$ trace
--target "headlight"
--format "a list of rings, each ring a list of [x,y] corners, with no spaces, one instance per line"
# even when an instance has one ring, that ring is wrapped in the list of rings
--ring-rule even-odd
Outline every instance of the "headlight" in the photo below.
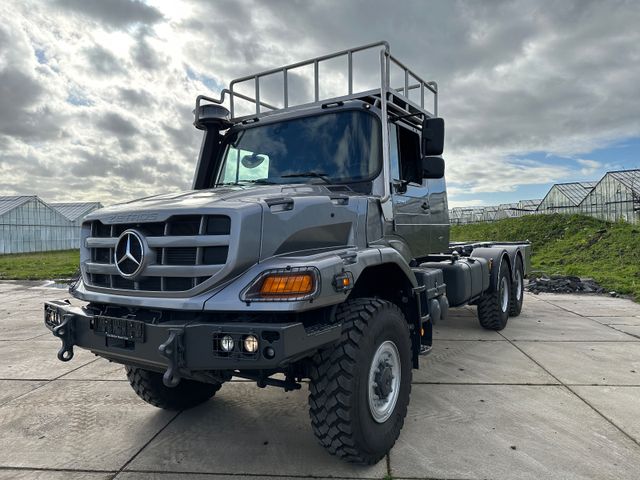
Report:
[[[241,295],[242,301],[298,301],[307,300],[313,298],[319,290],[319,273],[316,268],[300,267],[296,268],[267,270],[259,276],[245,289]]]

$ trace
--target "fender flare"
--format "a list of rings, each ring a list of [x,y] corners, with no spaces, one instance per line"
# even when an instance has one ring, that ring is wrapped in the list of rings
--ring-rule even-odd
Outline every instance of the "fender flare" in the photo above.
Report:
[[[509,269],[509,274],[511,278],[513,278],[514,272],[513,264],[514,265],[515,256],[517,252],[515,248],[513,250],[513,254],[509,255],[507,248],[503,247],[480,247],[474,249],[471,254],[471,257],[483,258],[489,260],[490,266],[490,282],[489,291],[495,292],[498,287],[498,275],[502,266],[502,262],[506,262]]]

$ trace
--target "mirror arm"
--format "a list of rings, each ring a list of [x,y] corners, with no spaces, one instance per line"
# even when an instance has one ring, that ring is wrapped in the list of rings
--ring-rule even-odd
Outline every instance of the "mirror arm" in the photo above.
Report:
[[[392,179],[392,184],[396,192],[401,194],[406,193],[409,182],[408,180],[400,179],[394,179],[393,181]]]

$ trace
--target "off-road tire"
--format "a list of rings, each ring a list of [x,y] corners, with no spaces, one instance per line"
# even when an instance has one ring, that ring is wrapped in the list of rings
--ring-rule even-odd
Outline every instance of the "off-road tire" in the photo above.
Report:
[[[514,317],[518,316],[521,312],[524,299],[524,270],[521,258],[517,256],[516,267],[514,271],[514,280],[512,280],[511,286],[509,316]],[[520,279],[518,283],[518,274]],[[518,297],[518,292],[519,294],[519,300]]]
[[[509,267],[506,261],[501,261],[500,264],[496,287],[495,291],[486,292],[478,301],[477,306],[477,313],[479,321],[482,327],[486,329],[497,331],[501,330],[505,328],[509,317],[511,284]],[[505,298],[503,289],[506,289],[506,301]]]
[[[312,428],[321,445],[331,453],[350,462],[364,464],[375,464],[385,456],[395,443],[403,426],[410,397],[412,370],[411,345],[408,326],[403,314],[397,306],[387,301],[371,298],[349,300],[340,306],[336,314],[336,321],[342,323],[342,335],[339,341],[331,347],[321,350],[314,355],[310,374],[309,403]],[[396,402],[387,420],[382,423],[375,422],[369,406],[370,372],[374,356],[384,342],[392,342],[397,348],[400,377]]]
[[[167,387],[163,384],[162,375],[163,374],[127,365],[125,366],[127,377],[131,386],[137,395],[146,402],[156,407],[168,410],[185,410],[196,406],[212,398],[221,387],[221,384],[205,383],[192,380],[181,380],[177,386],[172,388]]]

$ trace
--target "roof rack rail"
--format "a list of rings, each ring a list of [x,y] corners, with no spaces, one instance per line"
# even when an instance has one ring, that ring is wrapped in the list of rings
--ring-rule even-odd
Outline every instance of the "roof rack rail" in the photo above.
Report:
[[[232,122],[238,122],[283,112],[312,107],[334,102],[359,99],[374,104],[379,104],[384,113],[390,113],[396,116],[438,116],[438,88],[436,82],[424,80],[398,60],[391,55],[388,41],[380,41],[264,71],[232,80],[228,88],[223,89],[219,99],[201,95],[196,98],[195,118],[194,125],[201,128],[200,117],[200,105],[205,102],[224,105],[227,97]],[[324,99],[320,92],[321,74],[320,65],[324,62],[345,57],[347,61],[346,77],[347,81],[347,94]],[[366,91],[354,92],[354,58],[364,52],[374,53],[379,50],[380,74],[380,86]],[[291,71],[310,66],[313,70],[312,78],[308,79],[312,85],[313,101],[302,103],[293,103],[290,92]],[[266,77],[275,78],[278,83],[277,88],[281,93],[281,101],[279,105],[274,105],[261,98],[261,83]],[[254,105],[248,114],[238,115],[237,104],[239,100]],[[391,85],[391,69],[399,69],[403,83],[395,86]],[[238,86],[250,82],[249,93],[241,93]],[[428,110],[426,106],[432,96],[432,109]]]

